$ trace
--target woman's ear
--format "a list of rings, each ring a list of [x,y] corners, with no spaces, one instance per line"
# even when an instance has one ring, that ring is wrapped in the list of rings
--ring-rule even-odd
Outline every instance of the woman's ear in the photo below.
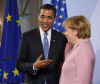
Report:
[[[76,30],[74,30],[74,35],[77,36],[78,36],[78,31]]]

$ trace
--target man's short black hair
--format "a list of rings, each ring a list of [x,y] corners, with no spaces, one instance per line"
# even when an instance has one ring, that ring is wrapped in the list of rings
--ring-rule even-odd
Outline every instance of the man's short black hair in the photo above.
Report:
[[[52,10],[54,12],[54,16],[56,16],[56,9],[53,5],[49,4],[45,4],[41,6],[40,9],[40,10],[43,9]]]

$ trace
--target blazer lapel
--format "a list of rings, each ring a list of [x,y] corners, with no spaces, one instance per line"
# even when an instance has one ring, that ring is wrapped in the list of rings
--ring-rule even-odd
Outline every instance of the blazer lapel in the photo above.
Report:
[[[39,28],[37,28],[37,35],[36,36],[38,37],[36,37],[38,45],[40,46],[40,50],[42,55],[43,55],[43,59],[44,59],[44,55],[42,42],[41,40],[41,36],[40,33]]]
[[[49,51],[48,56],[48,58],[51,58],[56,56],[56,34],[54,30],[52,30],[51,33],[51,38]],[[43,56],[43,60],[45,58],[44,55],[43,47],[42,43],[39,29],[38,29],[37,33],[36,37],[37,36],[39,44],[40,47],[41,45],[41,53]]]
[[[55,50],[56,46],[56,36],[54,30],[52,30],[51,35],[50,48],[49,49],[48,58],[52,58],[52,56],[55,56],[56,48]]]

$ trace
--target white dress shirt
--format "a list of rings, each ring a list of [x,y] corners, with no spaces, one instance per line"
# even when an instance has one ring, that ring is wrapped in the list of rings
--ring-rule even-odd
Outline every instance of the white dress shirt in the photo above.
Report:
[[[43,29],[39,27],[40,33],[42,44],[43,44],[44,33],[46,33],[42,30]],[[51,29],[50,29],[46,32],[48,33],[47,38],[48,38],[49,46],[50,47],[51,35]],[[37,71],[38,70],[34,68],[34,63],[33,65],[33,69],[36,73]]]
[[[49,46],[50,47],[51,35],[51,29],[50,29],[46,32],[48,33],[47,38],[48,38]],[[46,33],[41,29],[43,28],[38,28],[40,29],[40,33],[42,44],[43,44],[44,33]]]

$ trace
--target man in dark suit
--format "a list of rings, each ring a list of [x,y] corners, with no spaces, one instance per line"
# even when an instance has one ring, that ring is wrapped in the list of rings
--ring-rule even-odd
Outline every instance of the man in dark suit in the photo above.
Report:
[[[23,36],[20,48],[19,57],[17,63],[17,68],[21,71],[26,73],[26,82],[29,84],[59,84],[59,79],[61,70],[60,68],[60,64],[63,63],[64,57],[64,52],[65,46],[67,41],[64,35],[63,34],[52,29],[52,25],[56,18],[56,10],[53,5],[48,4],[44,4],[46,5],[41,6],[40,11],[38,15],[39,24],[40,24],[39,28],[37,28],[31,31],[24,33]],[[44,35],[46,32],[47,40],[45,44],[44,43]],[[44,47],[45,49],[46,47],[46,53],[45,51]],[[48,49],[47,47],[48,45]]]

